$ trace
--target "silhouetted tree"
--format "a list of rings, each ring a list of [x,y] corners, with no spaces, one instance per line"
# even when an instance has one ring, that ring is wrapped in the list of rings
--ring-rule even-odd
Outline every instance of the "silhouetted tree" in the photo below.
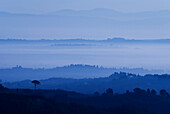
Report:
[[[36,89],[36,86],[40,84],[41,83],[37,80],[33,80],[32,82],[34,85],[34,89]]]
[[[148,87],[147,92],[147,94],[150,95],[151,93],[150,89]]]
[[[160,95],[163,96],[168,96],[169,95],[167,91],[165,89],[161,89],[163,90],[160,90]]]
[[[151,95],[156,95],[156,90],[152,89],[151,91]]]
[[[126,90],[126,94],[129,94],[131,92],[128,90]]]
[[[136,93],[140,93],[142,90],[140,88],[136,88],[132,90]]]
[[[146,95],[148,93],[146,91],[139,88],[136,88],[133,90],[136,95]]]
[[[113,96],[113,89],[109,88],[106,90],[106,95],[109,96]]]
[[[119,79],[127,79],[128,78],[126,72],[120,72],[119,77]]]

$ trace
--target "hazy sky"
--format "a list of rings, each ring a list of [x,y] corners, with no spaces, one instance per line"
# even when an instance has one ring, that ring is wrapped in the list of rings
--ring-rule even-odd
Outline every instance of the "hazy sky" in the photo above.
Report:
[[[160,10],[170,10],[170,0],[0,0],[0,11],[14,12],[25,13],[38,13],[49,12],[58,10],[63,9],[72,9],[77,10],[86,9],[103,8],[107,8],[112,9],[123,12],[139,12],[143,11]]]

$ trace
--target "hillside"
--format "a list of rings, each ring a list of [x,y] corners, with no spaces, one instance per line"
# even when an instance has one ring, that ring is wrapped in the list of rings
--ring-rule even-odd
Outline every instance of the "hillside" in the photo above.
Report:
[[[37,87],[40,89],[62,89],[70,91],[74,91],[87,94],[92,94],[96,91],[100,92],[98,93],[102,93],[108,88],[113,88],[116,93],[123,93],[127,90],[132,90],[135,88],[140,88],[145,89],[149,88],[154,89],[158,91],[162,90],[160,89],[166,89],[169,93],[170,91],[169,87],[170,85],[170,75],[166,74],[160,75],[157,74],[153,75],[149,74],[144,76],[128,73],[123,72],[117,73],[115,71],[115,73],[109,76],[110,77],[96,78],[88,78],[81,79],[61,78],[53,78],[41,80],[40,81],[41,84]],[[9,82],[5,82],[2,84],[6,87],[11,88],[25,88],[30,89],[34,88],[33,83],[32,85],[31,80],[24,80],[26,81]]]
[[[20,81],[29,79],[30,80],[36,79],[41,80],[39,79],[56,78],[71,78],[75,79],[92,78],[107,77],[113,73],[116,72],[121,72],[119,71],[125,72],[139,74],[143,75],[146,74],[159,73],[159,74],[164,72],[161,70],[149,70],[141,68],[106,68],[98,66],[92,65],[73,64],[67,66],[52,68],[34,68],[36,69],[30,68],[24,68],[20,66],[17,66],[12,68],[8,68],[0,69],[0,79],[5,82]]]

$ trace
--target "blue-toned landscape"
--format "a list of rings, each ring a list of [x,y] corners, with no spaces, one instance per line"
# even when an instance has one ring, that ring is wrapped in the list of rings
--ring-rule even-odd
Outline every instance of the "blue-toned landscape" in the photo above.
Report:
[[[163,70],[162,74],[170,71],[169,67],[170,63],[166,61],[170,61],[170,56],[169,52],[170,46],[170,40],[166,39],[160,40],[128,40],[121,38],[112,38],[114,39],[100,40],[87,40],[81,39],[59,40],[0,40],[0,59],[2,60],[0,66],[2,68],[9,68],[14,67],[17,65],[22,66],[28,68],[53,68],[59,66],[63,66],[73,64],[78,64],[97,65],[105,67],[109,67],[122,68],[124,67],[129,68],[142,68],[150,70],[158,69],[159,70]]]
[[[170,52],[170,1],[166,0],[144,0],[140,1],[132,0],[87,0],[85,1],[71,0],[0,0],[0,114],[170,114]]]

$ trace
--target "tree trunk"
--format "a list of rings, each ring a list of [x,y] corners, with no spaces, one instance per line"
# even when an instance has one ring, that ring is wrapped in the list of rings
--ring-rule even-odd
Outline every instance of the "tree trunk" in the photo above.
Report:
[[[36,84],[34,84],[34,88],[36,91]]]

